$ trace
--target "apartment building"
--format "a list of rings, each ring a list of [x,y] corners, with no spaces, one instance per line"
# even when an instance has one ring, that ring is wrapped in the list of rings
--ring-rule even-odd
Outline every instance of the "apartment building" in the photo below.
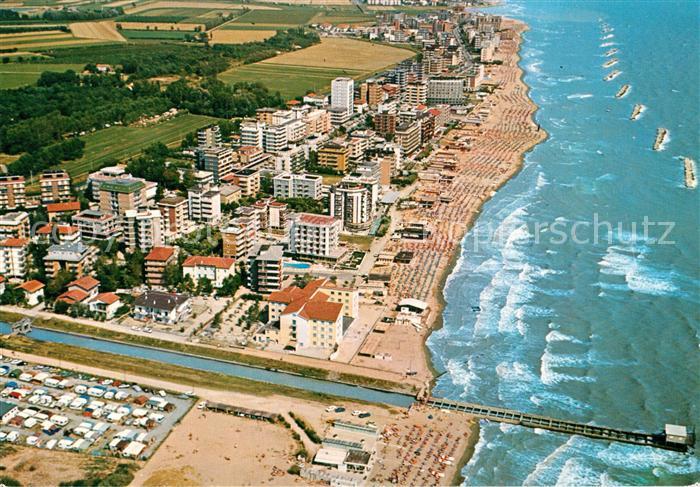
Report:
[[[127,248],[131,250],[139,249],[142,253],[147,253],[154,247],[163,246],[165,242],[163,227],[163,218],[159,210],[151,209],[143,209],[141,210],[129,210],[124,214],[123,226],[124,242]]]
[[[163,224],[164,238],[167,240],[174,240],[186,234],[189,230],[188,209],[188,199],[180,196],[172,196],[161,199],[157,204],[163,218]]]
[[[321,166],[330,168],[344,173],[347,168],[350,158],[350,150],[348,146],[332,142],[325,145],[325,146],[318,150],[317,154],[318,158],[318,164]]]
[[[376,214],[377,204],[379,197],[379,185],[377,179],[371,178],[345,177],[339,184],[332,187],[330,191],[330,215],[343,221],[343,229],[350,232],[365,231],[369,229]]]
[[[428,90],[427,101],[431,104],[442,104],[459,105],[465,102],[464,93],[465,87],[464,78],[452,77],[442,77],[440,78],[433,78],[428,81]]]
[[[29,253],[28,248],[29,244],[29,240],[25,238],[7,238],[0,241],[0,274],[6,278],[23,279],[27,272]]]
[[[197,165],[199,169],[212,173],[213,182],[217,183],[223,178],[232,172],[234,163],[233,156],[233,149],[225,147],[200,147],[197,151]]]
[[[257,244],[251,250],[248,256],[247,267],[247,285],[252,291],[263,294],[267,294],[278,291],[282,288],[283,274],[284,249],[281,245]]]
[[[218,189],[211,189],[206,185],[199,187],[191,188],[188,192],[188,196],[189,216],[191,220],[215,224],[221,220],[221,196]]]
[[[177,263],[177,258],[176,249],[173,247],[153,247],[145,258],[144,262],[146,282],[150,286],[164,286],[164,271],[167,266]]]
[[[213,147],[220,146],[222,142],[222,138],[220,128],[218,125],[213,125],[200,129],[197,133],[197,142],[199,147]]]
[[[31,238],[30,231],[30,222],[29,213],[22,211],[17,211],[0,215],[0,239],[15,238]]]
[[[243,169],[235,172],[233,180],[241,189],[242,196],[255,196],[260,190],[260,171],[256,169]]]
[[[276,198],[311,198],[315,200],[321,199],[322,195],[322,185],[323,179],[321,175],[303,174],[296,174],[285,172],[278,175],[273,178],[273,193]]]
[[[8,175],[4,176],[0,176],[0,209],[7,209],[12,210],[17,208],[26,206],[25,179],[23,176],[17,176]]]
[[[102,182],[99,187],[99,202],[100,210],[107,213],[111,213],[122,217],[127,211],[136,209],[146,206],[145,184],[142,180],[127,177]]]
[[[280,172],[303,172],[309,155],[309,146],[306,144],[296,146],[291,146],[275,155],[275,171]]]
[[[395,111],[387,111],[378,113],[374,117],[374,125],[375,129],[379,134],[386,135],[390,135],[395,133],[397,124],[397,115]]]
[[[331,84],[331,108],[344,109],[347,113],[352,114],[354,106],[354,80],[351,78],[344,77],[334,78]]]
[[[76,226],[64,224],[55,224],[49,223],[36,230],[32,239],[41,244],[64,243],[71,243],[81,240],[80,229]]]
[[[245,259],[249,252],[258,241],[259,221],[259,217],[256,211],[244,211],[232,220],[227,228],[221,229],[223,244],[223,256],[241,260]]]
[[[396,129],[395,136],[396,143],[400,145],[402,150],[405,154],[409,155],[417,151],[421,146],[421,128],[420,124],[416,122],[399,125]]]
[[[302,119],[305,124],[306,132],[306,136],[308,137],[319,134],[325,134],[330,132],[332,128],[331,121],[331,117],[328,111],[321,109],[316,109],[308,112],[306,114]]]
[[[131,177],[126,172],[124,166],[111,166],[102,168],[98,171],[89,174],[87,181],[93,200],[99,201],[99,193],[102,183],[122,177]]]
[[[427,84],[423,82],[416,82],[407,82],[405,93],[405,99],[408,104],[415,107],[416,106],[424,104],[427,102],[428,90]]]
[[[55,278],[61,270],[74,273],[77,277],[87,274],[95,259],[97,253],[97,249],[86,245],[81,242],[75,242],[68,244],[57,244],[49,247],[47,254],[44,258],[44,264],[47,277],[51,278]]]
[[[86,209],[72,216],[71,219],[72,223],[80,229],[81,239],[88,241],[102,241],[120,237],[122,232],[118,222],[116,216],[110,213],[102,211]]]
[[[184,276],[189,276],[195,284],[199,279],[206,278],[211,282],[214,288],[220,288],[226,278],[235,275],[236,271],[234,258],[211,256],[190,256],[182,263],[183,273]]]
[[[297,352],[316,350],[330,352],[340,343],[343,337],[343,304],[330,301],[328,294],[320,291],[320,287],[325,283],[325,278],[310,282],[303,288],[291,286],[281,291],[271,293],[268,299],[269,305],[269,316],[271,322],[279,321],[280,330],[279,341],[281,345],[294,347]]]
[[[81,205],[79,201],[68,201],[66,202],[46,204],[46,209],[49,221],[49,222],[53,222],[54,220],[69,221],[72,216],[81,210]]]
[[[299,213],[290,218],[292,222],[290,233],[290,248],[291,252],[300,256],[304,256],[313,258],[332,259],[337,259],[340,254],[338,246],[339,242],[339,236],[342,229],[342,221],[331,216],[320,215],[307,213]]]
[[[49,171],[44,171],[40,177],[40,182],[41,200],[42,204],[57,203],[71,200],[71,180],[69,174],[63,170],[51,170]]]
[[[245,119],[241,122],[240,129],[240,140],[241,146],[250,146],[262,148],[263,146],[263,130],[266,124],[257,120]]]

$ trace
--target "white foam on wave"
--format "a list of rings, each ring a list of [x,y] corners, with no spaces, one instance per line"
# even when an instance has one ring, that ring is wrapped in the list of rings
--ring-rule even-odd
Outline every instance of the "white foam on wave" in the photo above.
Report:
[[[588,93],[576,93],[567,96],[567,99],[585,99],[593,97],[595,95]]]
[[[570,335],[567,335],[556,330],[552,330],[546,335],[545,339],[547,343],[558,342],[565,342],[577,344],[582,344],[583,342]]]
[[[549,408],[558,408],[566,411],[570,415],[578,412],[582,413],[594,409],[591,405],[575,399],[569,396],[562,394],[549,392],[540,393],[534,394],[529,398],[531,402],[538,406],[541,406]]]
[[[700,472],[700,461],[697,456],[664,450],[641,448],[623,444],[611,443],[609,447],[597,453],[597,458],[607,464],[622,466],[627,469],[643,472],[647,472],[653,469],[658,478],[660,472],[657,470],[664,470],[675,475],[685,475]]]
[[[561,463],[562,459],[562,456],[569,452],[572,443],[575,437],[571,436],[566,442],[557,447],[548,455],[538,463],[533,471],[527,476],[523,482],[523,485],[527,486],[532,485],[545,485],[554,483],[549,479],[551,470],[557,469],[557,465]]]
[[[580,81],[586,79],[582,76],[578,75],[571,75],[573,76],[569,76],[558,78],[556,78],[556,81],[560,83],[570,83],[576,81]]]
[[[542,72],[540,67],[543,63],[543,61],[539,60],[533,62],[526,65],[526,69],[532,73],[539,74],[543,73]]]
[[[550,184],[550,182],[546,177],[543,172],[539,172],[537,178],[535,187],[539,190],[540,189]]]
[[[474,365],[472,356],[467,361],[466,368],[464,362],[453,359],[448,360],[445,366],[449,374],[452,381],[456,386],[460,386],[464,392],[468,392],[475,388],[475,384],[479,379],[478,375],[473,370]]]
[[[607,290],[627,290],[648,295],[670,295],[678,292],[679,288],[674,284],[672,274],[655,269],[646,261],[646,245],[640,248],[639,244],[632,243],[627,246],[611,245],[607,248],[606,253],[598,263],[601,275],[625,277],[626,289],[618,283],[599,282],[600,287]]]
[[[592,468],[584,463],[583,459],[575,457],[566,460],[556,481],[556,485],[572,486],[577,485],[602,485],[602,475]]]
[[[547,346],[540,360],[540,377],[542,382],[547,385],[554,385],[563,382],[575,382],[588,383],[595,382],[595,378],[588,376],[575,376],[568,374],[557,372],[555,369],[559,367],[580,368],[584,368],[588,365],[588,361],[579,357],[564,355],[555,355]]]

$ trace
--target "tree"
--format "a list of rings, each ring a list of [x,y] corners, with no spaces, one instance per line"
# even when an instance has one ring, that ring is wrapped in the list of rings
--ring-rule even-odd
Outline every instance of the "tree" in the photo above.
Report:
[[[177,289],[181,292],[190,294],[194,292],[195,288],[195,285],[190,275],[189,274],[184,276]]]
[[[16,305],[24,303],[25,299],[25,295],[22,289],[16,286],[7,285],[4,292],[0,297],[0,303],[4,305]]]
[[[182,269],[181,265],[175,264],[169,264],[164,268],[163,273],[163,282],[165,287],[169,289],[177,289],[183,280]]]
[[[67,314],[70,308],[70,305],[64,301],[60,300],[62,301],[56,301],[54,305],[54,312],[60,314]]]
[[[237,273],[224,279],[222,283],[222,286],[218,289],[216,294],[221,297],[226,296],[234,296],[237,291],[243,283],[242,280],[241,275]]]
[[[198,279],[197,286],[197,294],[202,295],[211,295],[213,292],[213,288],[211,280],[205,276]]]
[[[75,279],[75,274],[64,269],[62,269],[57,274],[55,278],[49,280],[45,289],[45,294],[47,301],[53,301],[62,293],[63,293],[68,284]]]

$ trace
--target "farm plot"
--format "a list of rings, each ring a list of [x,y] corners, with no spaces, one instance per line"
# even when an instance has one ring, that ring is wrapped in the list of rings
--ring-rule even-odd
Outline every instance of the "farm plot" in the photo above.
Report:
[[[210,32],[210,44],[237,44],[258,41],[262,41],[275,35],[277,31],[273,30],[230,30],[218,29]]]
[[[186,31],[176,30],[122,30],[121,34],[129,40],[185,40],[190,33]]]
[[[333,68],[358,70],[369,72],[383,69],[415,55],[412,51],[404,49],[362,41],[343,38],[323,38],[319,44],[304,49],[282,54],[261,62],[260,64],[300,66]]]
[[[179,23],[157,22],[119,22],[118,24],[121,30],[166,31],[190,31],[205,30],[205,24]]]
[[[285,7],[278,10],[252,10],[238,17],[233,23],[256,24],[289,26],[302,25],[310,23],[312,18],[319,13],[319,9],[306,7]]]
[[[171,9],[212,9],[239,10],[245,8],[251,10],[277,10],[277,8],[263,5],[250,4],[230,3],[206,1],[184,1],[180,2],[176,1],[158,1],[153,3],[145,3],[132,8],[125,9],[126,14],[133,14],[143,12],[148,10],[168,8]]]
[[[80,64],[36,64],[14,63],[0,64],[0,89],[10,89],[22,86],[34,84],[41,74],[46,71],[63,72],[67,70],[82,71],[84,66]]]
[[[83,22],[70,24],[70,29],[74,36],[80,38],[87,38],[121,42],[125,41],[124,37],[117,31],[114,21],[102,21],[100,22]]]
[[[0,35],[0,50],[19,49],[25,51],[29,51],[51,47],[71,46],[104,42],[98,39],[88,39],[75,37],[72,33],[68,33],[60,31],[54,33],[44,32],[35,32],[18,34],[4,34]]]
[[[414,55],[412,51],[355,40],[338,38],[323,38],[321,43],[308,48],[280,55],[264,61],[247,65],[234,67],[220,74],[218,78],[227,83],[242,82],[263,82],[271,91],[278,91],[285,97],[291,98],[302,95],[309,91],[323,92],[328,91],[332,78],[344,76],[362,79]]]

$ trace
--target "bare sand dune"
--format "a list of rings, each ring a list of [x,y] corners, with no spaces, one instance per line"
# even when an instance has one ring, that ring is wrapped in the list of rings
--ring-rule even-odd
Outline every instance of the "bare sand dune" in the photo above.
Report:
[[[72,23],[69,27],[74,36],[84,38],[96,39],[121,42],[126,42],[126,39],[117,31],[114,21],[102,21],[98,22],[88,22]]]

